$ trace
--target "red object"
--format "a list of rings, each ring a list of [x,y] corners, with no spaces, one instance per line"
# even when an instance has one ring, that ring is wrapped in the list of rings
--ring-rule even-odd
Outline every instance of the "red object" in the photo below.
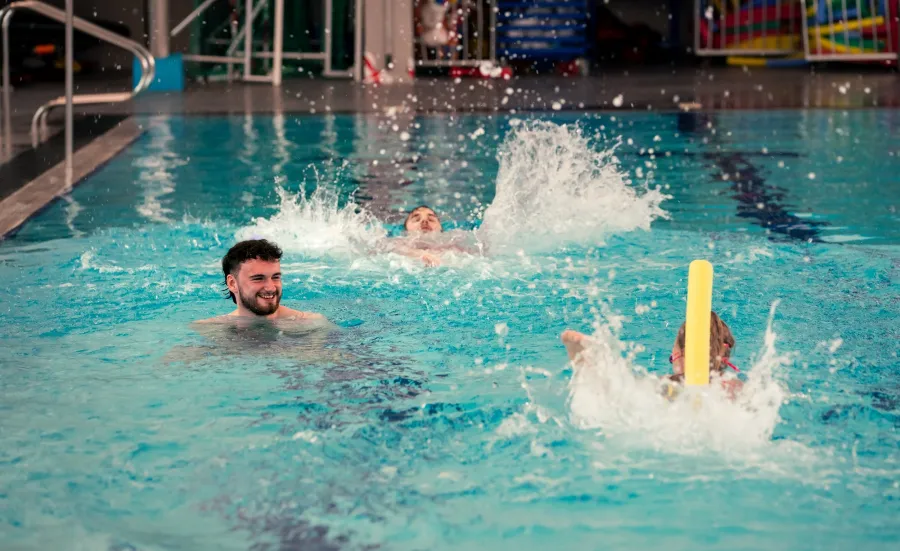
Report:
[[[461,77],[482,77],[481,73],[477,68],[467,67],[450,67],[450,76],[454,78]]]
[[[598,41],[611,40],[624,40],[628,38],[627,29],[623,30],[616,28],[600,28],[596,33],[596,37]]]
[[[724,358],[725,364],[729,366],[737,372],[741,371],[726,358]],[[727,348],[731,348],[730,347],[727,342],[722,344]]]
[[[376,69],[369,59],[364,56],[364,62],[366,66],[372,73],[372,80],[374,84],[380,84],[381,80],[380,75],[380,71]]]
[[[450,67],[450,77],[455,78],[469,77],[480,78],[491,78],[491,74],[483,74],[479,67]],[[509,80],[512,76],[512,69],[509,67],[502,67],[501,72],[498,78],[502,78],[505,80]]]
[[[577,62],[575,61],[564,61],[558,63],[555,68],[556,73],[562,76],[578,76],[581,72]]]
[[[736,371],[736,372],[740,372],[740,370],[726,358],[722,358],[724,359],[724,363]],[[672,363],[677,360],[683,356],[680,354],[672,354],[669,358],[669,362]],[[728,347],[728,343],[722,343],[727,347]]]

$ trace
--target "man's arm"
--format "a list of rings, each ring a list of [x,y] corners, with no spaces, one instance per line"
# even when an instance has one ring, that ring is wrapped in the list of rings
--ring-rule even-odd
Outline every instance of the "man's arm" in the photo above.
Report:
[[[321,320],[328,321],[326,317],[320,313],[299,311],[285,306],[280,306],[277,317],[281,319],[310,320]]]
[[[440,256],[431,252],[424,250],[401,245],[394,245],[390,251],[400,255],[422,260],[426,266],[433,267],[441,264]]]

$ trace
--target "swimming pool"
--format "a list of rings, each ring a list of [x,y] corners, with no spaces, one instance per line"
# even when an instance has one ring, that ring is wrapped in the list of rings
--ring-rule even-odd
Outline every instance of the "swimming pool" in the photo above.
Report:
[[[152,117],[144,137],[0,245],[3,359],[0,365],[0,540],[4,549],[548,549],[848,549],[894,549],[900,540],[900,388],[897,384],[900,253],[900,112],[889,110],[409,116]],[[286,249],[284,303],[323,313],[341,327],[326,338],[238,342],[244,353],[216,354],[188,324],[231,309],[223,294],[218,261],[237,236],[270,236]],[[749,376],[753,402],[698,411],[665,405],[643,383],[645,373],[664,374],[673,335],[683,319],[687,264],[706,257],[716,266],[714,305],[738,337],[734,360]],[[397,231],[401,210],[423,203],[435,206],[452,228],[469,232],[487,216],[491,253],[483,258],[453,257],[436,270],[372,250],[377,240]],[[573,382],[558,335],[566,327],[595,332],[603,346],[591,377]]]

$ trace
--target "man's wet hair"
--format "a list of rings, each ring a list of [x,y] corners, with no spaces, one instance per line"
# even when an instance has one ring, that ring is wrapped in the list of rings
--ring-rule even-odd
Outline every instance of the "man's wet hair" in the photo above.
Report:
[[[236,276],[241,264],[250,260],[257,259],[269,262],[279,261],[283,255],[282,251],[276,244],[264,239],[252,239],[239,242],[232,247],[225,255],[222,260],[222,267],[223,273],[227,282],[227,276],[231,274]],[[236,297],[229,289],[228,294],[232,300],[236,303]]]

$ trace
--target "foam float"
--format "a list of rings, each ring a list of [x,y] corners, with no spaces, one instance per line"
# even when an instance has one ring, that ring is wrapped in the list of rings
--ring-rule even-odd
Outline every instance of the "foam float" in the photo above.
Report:
[[[689,266],[684,356],[685,386],[708,386],[710,379],[709,369],[710,363],[710,331],[712,304],[713,270],[711,263],[705,260],[694,260]]]

